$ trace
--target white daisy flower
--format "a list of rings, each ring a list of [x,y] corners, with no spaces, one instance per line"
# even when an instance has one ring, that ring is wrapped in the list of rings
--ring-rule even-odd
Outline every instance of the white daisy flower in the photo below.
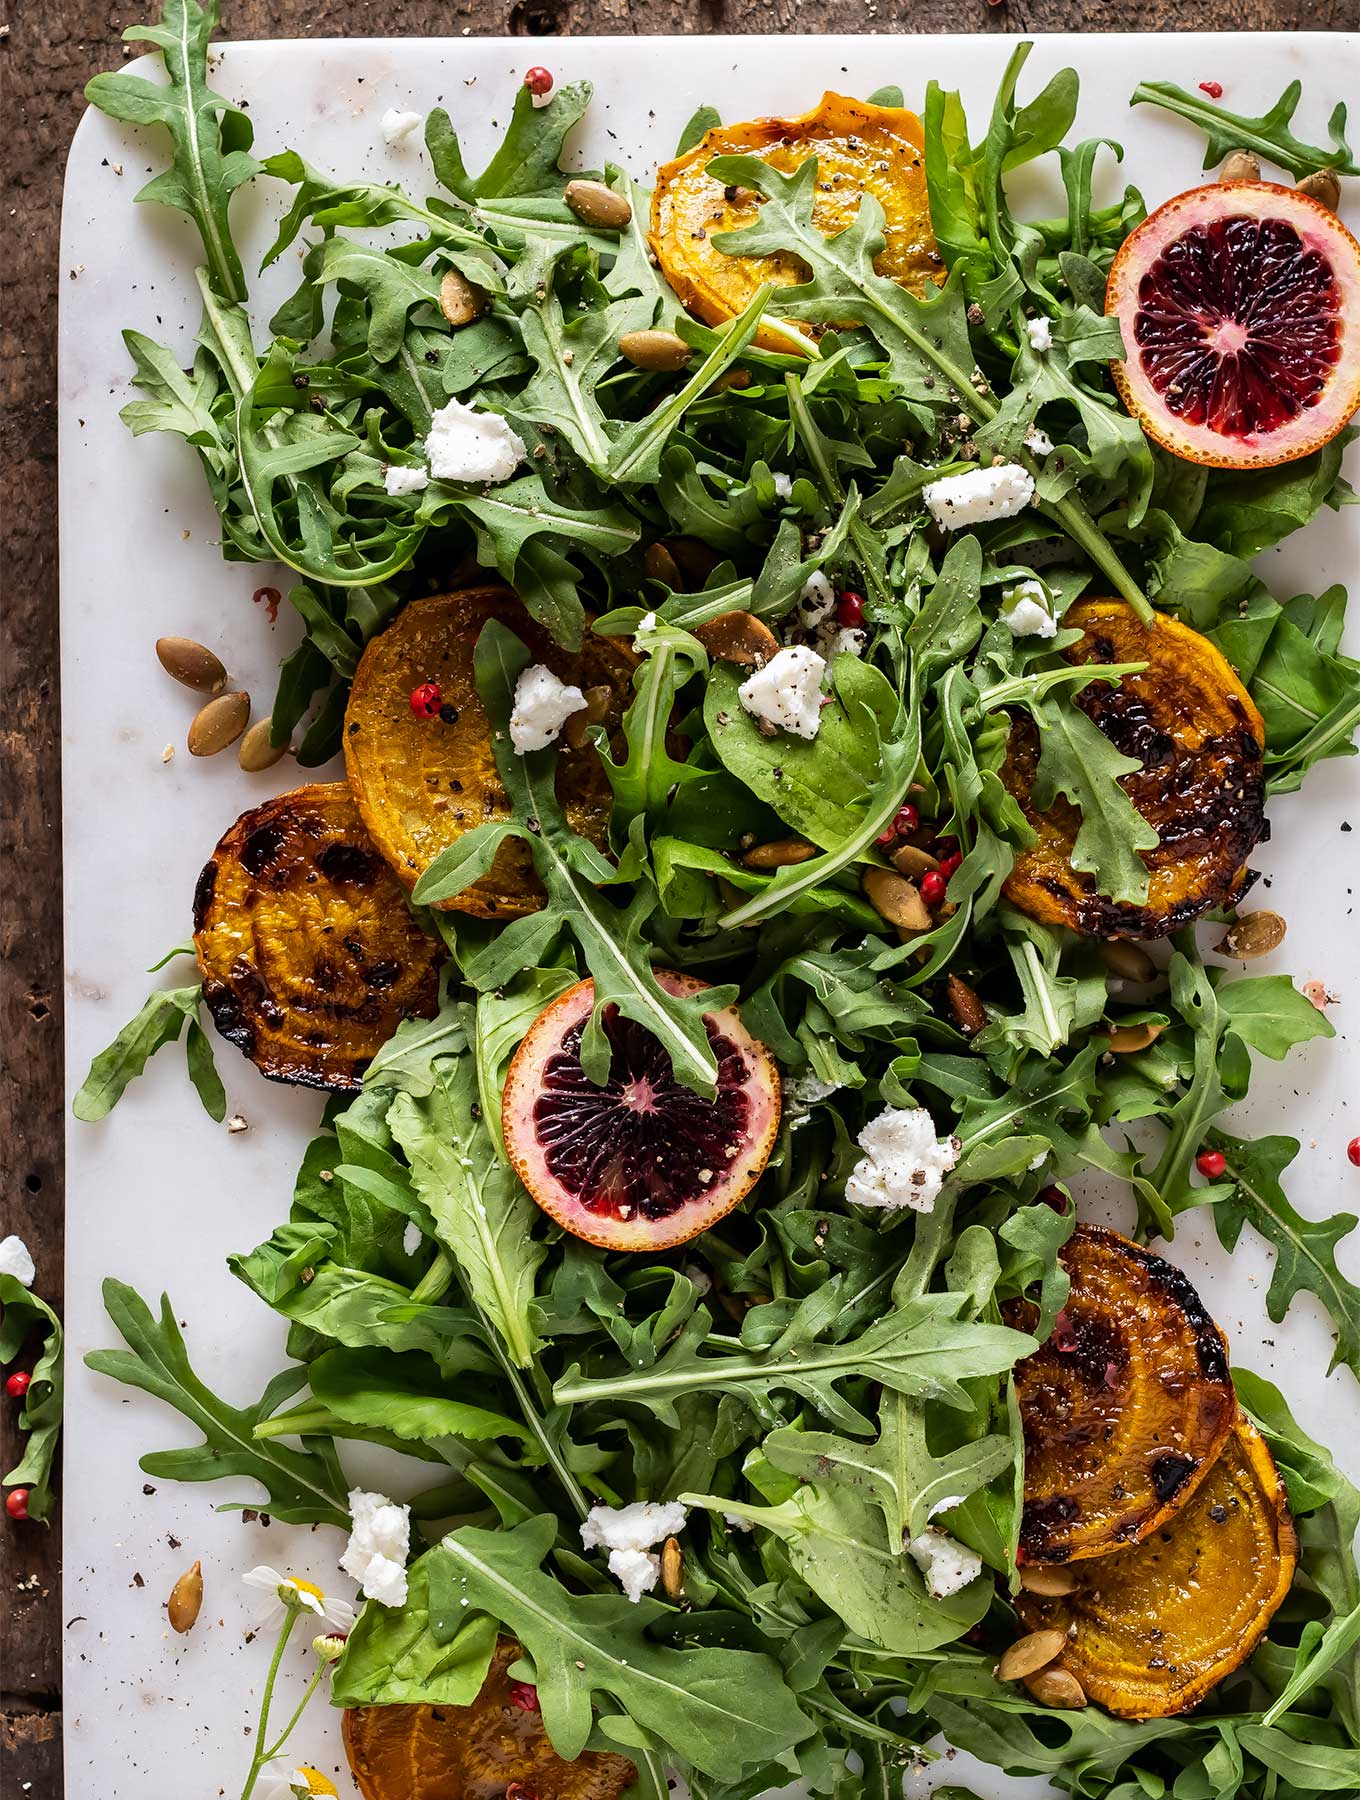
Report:
[[[311,1765],[302,1765],[289,1769],[264,1769],[257,1791],[271,1800],[296,1800],[300,1797],[317,1796],[338,1796],[338,1790],[326,1775]]]
[[[308,1611],[328,1623],[347,1631],[355,1621],[355,1611],[348,1602],[328,1596],[315,1584],[307,1580],[284,1575],[265,1564],[248,1571],[241,1579],[247,1587],[273,1595],[257,1623],[265,1629],[278,1625],[290,1611]]]

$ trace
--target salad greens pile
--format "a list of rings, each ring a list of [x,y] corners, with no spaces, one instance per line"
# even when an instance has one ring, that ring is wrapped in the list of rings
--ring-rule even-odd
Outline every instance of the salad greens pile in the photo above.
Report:
[[[1079,85],[1068,69],[1022,104],[1020,45],[976,143],[957,94],[927,87],[926,166],[942,283],[920,298],[874,272],[883,215],[872,196],[833,240],[811,222],[815,164],[784,175],[752,155],[724,157],[713,173],[765,197],[757,223],[718,242],[734,254],[792,253],[807,273],[716,330],[686,318],[648,253],[646,189],[619,167],[601,174],[633,207],[622,234],[585,226],[564,202],[563,149],[590,101],[587,84],[565,85],[541,108],[521,89],[502,147],[476,177],[443,110],[425,124],[436,193],[331,177],[291,150],[257,160],[248,116],[207,86],[212,8],[169,0],[162,26],[128,31],[159,46],[169,81],[100,75],[88,96],[112,117],[169,131],[174,162],[138,196],[188,212],[203,238],[202,321],[193,368],[134,331],[132,431],[170,430],[195,448],[222,520],[224,555],[289,567],[306,637],[283,665],[273,727],[311,765],[334,754],[358,654],[407,599],[472,566],[496,571],[563,646],[587,629],[634,638],[641,655],[621,746],[600,745],[615,799],[609,855],[574,834],[554,796],[555,750],[513,755],[505,731],[524,645],[493,623],[475,661],[512,815],[463,836],[423,874],[413,904],[425,909],[484,874],[507,834],[528,842],[548,904],[504,926],[431,910],[450,952],[439,1017],[401,1026],[352,1098],[332,1100],[298,1173],[288,1221],[229,1265],[289,1326],[290,1365],[245,1409],[218,1400],[194,1376],[174,1316],[110,1281],[105,1297],[127,1346],[90,1363],[177,1406],[204,1442],[142,1461],[161,1477],[253,1477],[281,1520],[346,1523],[345,1441],[400,1449],[430,1469],[412,1509],[426,1536],[403,1608],[367,1604],[334,1676],[337,1703],[472,1700],[502,1627],[520,1639],[557,1749],[623,1748],[651,1800],[678,1768],[700,1800],[737,1800],[801,1776],[818,1796],[898,1793],[902,1768],[937,1731],[992,1763],[1090,1797],[1273,1800],[1358,1791],[1360,1584],[1351,1548],[1360,1498],[1265,1380],[1237,1370],[1238,1394],[1279,1461],[1303,1540],[1299,1580],[1254,1658],[1191,1716],[1136,1725],[1089,1710],[1047,1713],[991,1672],[1013,1624],[1023,1444],[1008,1371],[1046,1337],[1067,1293],[1058,1255],[1075,1222],[1061,1183],[1094,1171],[1133,1190],[1142,1234],[1170,1237],[1185,1210],[1207,1204],[1226,1245],[1250,1223],[1276,1250],[1271,1317],[1309,1291],[1332,1317],[1336,1361],[1360,1375],[1360,1295],[1333,1255],[1355,1218],[1303,1219],[1282,1185],[1298,1142],[1230,1136],[1221,1116],[1246,1095],[1253,1064],[1333,1029],[1284,975],[1231,979],[1182,931],[1158,980],[1138,990],[1113,976],[1096,944],[1019,914],[1001,889],[1031,829],[999,776],[1012,716],[1028,714],[1043,737],[1042,783],[1081,809],[1077,861],[1114,900],[1146,897],[1143,824],[1118,782],[1131,766],[1072,701],[1096,672],[1061,655],[1080,633],[1015,638],[997,615],[1012,588],[1036,581],[1057,618],[1086,591],[1172,612],[1223,649],[1264,714],[1270,792],[1291,792],[1319,759],[1348,753],[1360,709],[1360,665],[1339,651],[1344,592],[1276,599],[1250,560],[1348,494],[1338,440],[1304,461],[1250,476],[1191,467],[1156,450],[1115,400],[1107,364],[1123,350],[1102,298],[1112,254],[1146,212],[1137,189],[1095,207],[1092,175],[1108,139],[1068,145]],[[698,1009],[657,985],[654,962],[707,978],[779,1059],[787,1096],[777,1149],[748,1204],[674,1254],[610,1256],[549,1227],[509,1168],[498,1127],[505,1066],[539,1011],[580,976],[665,1044],[678,1079],[711,1093],[717,1069]],[[863,593],[867,644],[835,656],[817,738],[765,737],[693,628],[737,608],[787,630],[814,575]],[[926,1106],[961,1151],[932,1212],[871,1215],[842,1198],[862,1124],[883,1106]],[[964,853],[935,929],[904,944],[863,897],[859,877],[906,796]],[[503,414],[528,446],[530,472],[488,489],[442,482],[392,498],[383,471],[416,460],[433,412],[454,396]],[[684,1600],[627,1600],[579,1541],[590,1506],[682,1499]],[[191,1073],[215,1117],[224,1104],[191,986],[160,995],[98,1060],[76,1110],[101,1118],[152,1052],[187,1028]],[[293,196],[266,262],[303,243],[300,284],[258,339],[228,203],[249,179],[287,183]],[[921,501],[929,481],[1000,456],[1035,476],[1034,506],[941,543]],[[988,1572],[937,1600],[903,1546],[937,1511]],[[1292,137],[1293,88],[1249,139],[1284,167],[1356,171],[1338,112],[1329,153]],[[1067,211],[1035,222],[1013,215],[1005,176],[1045,155],[1057,155]],[[695,349],[679,377],[620,362],[619,335],[660,324]],[[688,592],[647,577],[646,546],[677,534],[705,552]],[[1137,91],[1236,145],[1244,126],[1206,101],[1154,83]],[[483,318],[451,332],[436,303],[448,268],[491,296]],[[731,852],[796,831],[817,854],[770,875]],[[981,998],[986,1027],[965,1036],[942,997],[952,975]],[[759,347],[757,328],[774,318],[820,327],[797,354]],[[1162,1028],[1143,1051],[1109,1055],[1111,1031],[1146,1021]],[[1033,1336],[1002,1323],[1018,1297],[1038,1300]],[[602,1079],[610,1050],[602,1031],[586,1034],[586,1071]],[[1208,1185],[1194,1171],[1205,1147],[1226,1164]]]

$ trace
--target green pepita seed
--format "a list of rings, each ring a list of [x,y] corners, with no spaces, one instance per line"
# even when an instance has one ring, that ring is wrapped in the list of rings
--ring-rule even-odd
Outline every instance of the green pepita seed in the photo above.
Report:
[[[599,181],[577,179],[567,185],[564,196],[567,205],[581,222],[593,228],[612,230],[620,230],[629,224],[633,216],[631,205],[627,198]]]
[[[203,757],[217,754],[235,742],[245,730],[249,720],[251,704],[248,693],[236,692],[219,695],[205,704],[195,716],[189,727],[187,743],[191,755]]]
[[[188,638],[171,636],[158,638],[155,647],[157,657],[165,671],[176,681],[194,690],[217,695],[225,688],[228,677],[226,668],[218,657],[208,648]]]
[[[271,720],[267,715],[250,726],[241,739],[238,751],[238,761],[242,770],[250,773],[261,772],[275,765],[288,752],[289,744],[274,745],[271,741]]]

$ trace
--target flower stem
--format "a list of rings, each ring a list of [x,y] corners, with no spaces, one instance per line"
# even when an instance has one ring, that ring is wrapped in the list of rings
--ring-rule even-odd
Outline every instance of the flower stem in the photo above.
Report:
[[[264,1765],[273,1753],[265,1749],[273,1690],[284,1651],[291,1635],[298,1616],[298,1609],[290,1607],[275,1647],[264,1685],[254,1753],[240,1800],[249,1800]]]
[[[328,1663],[319,1661],[311,1680],[289,1721],[273,1745],[266,1751],[264,1759],[267,1763],[278,1755],[297,1724],[328,1668]]]

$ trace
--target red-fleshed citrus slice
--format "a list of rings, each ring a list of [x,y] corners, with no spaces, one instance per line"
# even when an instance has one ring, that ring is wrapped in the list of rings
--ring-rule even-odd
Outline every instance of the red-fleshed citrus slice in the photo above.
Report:
[[[1186,460],[1220,468],[1267,468],[1305,456],[1334,438],[1360,406],[1360,246],[1334,213],[1307,194],[1269,182],[1224,182],[1188,191],[1163,205],[1129,236],[1114,259],[1106,292],[1106,312],[1120,320],[1127,358],[1112,364],[1114,378],[1127,407],[1155,442]]]
[[[596,1087],[581,1066],[581,1039],[594,1007],[594,983],[588,979],[567,990],[536,1019],[511,1062],[503,1097],[503,1133],[510,1160],[528,1192],[547,1214],[572,1234],[613,1251],[655,1251],[686,1242],[732,1211],[756,1181],[772,1150],[780,1115],[780,1080],[770,1051],[750,1035],[733,1008],[718,1009],[703,1018],[719,1069],[716,1097],[707,1100],[675,1081],[668,1054],[655,1037],[608,1005],[601,1020],[612,1050],[609,1080]],[[709,985],[692,977],[656,969],[657,982],[674,995],[695,996]]]

